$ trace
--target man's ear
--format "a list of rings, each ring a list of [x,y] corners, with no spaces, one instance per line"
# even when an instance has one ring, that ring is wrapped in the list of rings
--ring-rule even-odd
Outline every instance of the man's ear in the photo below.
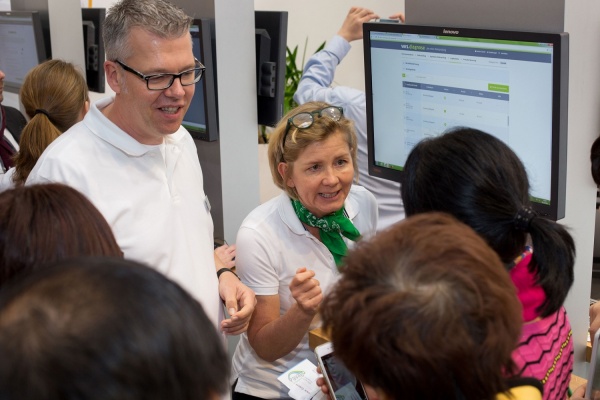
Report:
[[[119,67],[116,62],[112,61],[105,61],[104,66],[105,74],[107,82],[113,91],[117,94],[121,92],[122,82],[123,78]]]

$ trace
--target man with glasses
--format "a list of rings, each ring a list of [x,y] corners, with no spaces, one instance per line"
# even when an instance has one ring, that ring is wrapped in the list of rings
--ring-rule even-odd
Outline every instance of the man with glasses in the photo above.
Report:
[[[202,78],[204,66],[194,58],[189,30],[192,19],[179,8],[164,0],[121,0],[110,9],[106,18],[103,36],[107,60],[104,65],[107,81],[116,95],[93,104],[84,120],[67,131],[44,153],[30,175],[27,184],[46,182],[62,182],[80,190],[96,205],[110,224],[125,257],[146,263],[162,272],[180,284],[201,302],[211,320],[227,334],[238,334],[246,330],[255,302],[253,292],[244,285],[214,257],[213,224],[210,213],[210,204],[203,190],[203,177],[194,142],[181,123],[193,97],[195,83]],[[224,320],[221,299],[225,302],[230,318]]]
[[[294,98],[299,105],[311,101],[321,101],[343,107],[345,116],[355,122],[358,145],[358,159],[359,183],[373,193],[377,199],[379,211],[379,221],[378,230],[382,230],[405,217],[400,193],[400,184],[392,181],[370,176],[368,170],[367,136],[366,127],[366,100],[364,92],[354,88],[342,86],[330,87],[333,82],[336,68],[350,50],[350,42],[362,39],[363,34],[362,27],[363,23],[379,18],[377,14],[367,8],[352,7],[337,34],[327,44],[325,48],[311,57],[306,63],[301,80]],[[404,20],[403,14],[390,15],[390,19]]]

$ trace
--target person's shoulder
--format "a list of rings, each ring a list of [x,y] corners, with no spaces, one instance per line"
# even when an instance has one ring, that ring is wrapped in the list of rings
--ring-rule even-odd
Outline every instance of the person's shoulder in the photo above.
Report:
[[[364,187],[353,184],[345,203],[346,210],[351,217],[357,216],[362,223],[366,224],[365,226],[368,230],[372,230],[376,229],[378,218],[378,210],[376,198],[373,194]]]
[[[40,157],[29,175],[27,182],[32,183],[42,180],[57,180],[59,176],[65,175],[66,171],[70,171],[69,174],[78,174],[85,170],[85,166],[94,162],[93,157],[88,150],[94,144],[84,144],[90,140],[85,133],[77,127],[82,123],[78,123],[70,128],[49,144]]]
[[[352,196],[357,199],[360,200],[371,202],[375,202],[376,204],[376,199],[374,195],[367,189],[361,185],[353,184],[351,187],[350,191],[349,196]]]
[[[84,131],[81,127],[81,123],[77,123],[59,136],[49,144],[42,155],[42,157],[62,156],[62,152],[76,151],[80,143],[84,140],[86,136]]]
[[[277,218],[278,211],[283,205],[283,201],[288,198],[282,194],[261,204],[252,210],[247,216],[242,223],[241,226],[245,228],[255,229],[261,229],[261,226],[273,224],[275,218]]]
[[[12,178],[15,172],[15,167],[11,167],[11,168],[4,173],[5,174],[0,175],[0,192],[13,188],[14,188],[14,183]]]

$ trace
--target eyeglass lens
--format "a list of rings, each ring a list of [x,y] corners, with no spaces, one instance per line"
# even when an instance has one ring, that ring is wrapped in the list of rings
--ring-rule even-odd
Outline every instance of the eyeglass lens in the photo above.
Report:
[[[197,83],[201,78],[204,70],[201,68],[196,68],[191,70],[185,71],[180,74],[166,74],[152,77],[147,80],[148,84],[148,88],[152,90],[160,89],[164,89],[170,87],[176,77],[180,78],[180,81],[183,86],[191,85]]]
[[[291,122],[296,128],[303,129],[310,127],[314,121],[314,115],[318,115],[320,117],[325,116],[336,121],[340,120],[342,113],[339,108],[335,107],[328,107],[321,110],[313,112],[303,112],[296,115],[291,118]]]

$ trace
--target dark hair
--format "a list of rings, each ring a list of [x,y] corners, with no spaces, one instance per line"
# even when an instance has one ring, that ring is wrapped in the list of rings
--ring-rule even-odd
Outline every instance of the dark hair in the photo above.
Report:
[[[68,257],[95,255],[100,256],[121,256],[122,254],[110,227],[102,215],[86,197],[73,188],[60,184],[43,184],[20,187],[0,193],[0,289],[7,281],[20,274],[24,274],[43,267],[48,263]]]
[[[507,389],[504,377],[512,374],[515,368],[511,355],[519,340],[522,325],[521,309],[516,290],[497,255],[473,230],[446,214],[428,213],[409,218],[394,225],[368,241],[362,241],[349,253],[339,281],[325,299],[321,309],[324,325],[330,332],[336,355],[365,383],[381,390],[393,399],[494,399],[496,394]]]
[[[591,162],[591,170],[592,176],[596,184],[600,186],[600,136],[594,142],[591,148],[590,156]]]
[[[178,285],[157,271],[134,262],[115,258],[92,257],[67,260],[14,281],[0,293],[0,398],[32,400],[165,400],[205,399],[227,392],[229,367],[225,350],[216,330],[199,303]]]
[[[525,168],[517,156],[506,144],[492,136],[479,130],[461,127],[450,131],[438,137],[423,140],[411,151],[406,162],[402,194],[406,215],[430,211],[448,212],[477,231],[497,253],[508,268],[512,268],[512,262],[523,250],[530,235],[533,247],[533,257],[529,267],[536,275],[536,280],[546,294],[545,302],[536,310],[544,317],[550,315],[561,307],[573,282],[574,272],[575,245],[573,239],[564,227],[553,221],[538,216],[528,221],[524,231],[519,219],[524,210],[530,213],[529,184]]]

